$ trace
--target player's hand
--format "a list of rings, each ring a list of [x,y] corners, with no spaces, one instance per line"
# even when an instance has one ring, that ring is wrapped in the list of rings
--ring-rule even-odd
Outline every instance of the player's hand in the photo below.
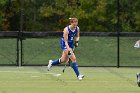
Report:
[[[78,47],[78,41],[75,41],[74,45],[76,46],[74,47]]]
[[[71,48],[67,48],[68,52],[69,51],[73,50]]]

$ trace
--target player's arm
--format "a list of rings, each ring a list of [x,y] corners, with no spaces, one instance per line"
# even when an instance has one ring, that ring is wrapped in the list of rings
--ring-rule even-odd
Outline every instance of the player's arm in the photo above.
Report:
[[[78,26],[78,31],[75,38],[75,47],[78,47],[78,43],[80,38],[80,28]]]
[[[72,51],[71,50],[68,44],[68,31],[67,27],[63,29],[65,30],[63,31],[64,35],[64,40],[66,47],[68,50],[68,51]]]

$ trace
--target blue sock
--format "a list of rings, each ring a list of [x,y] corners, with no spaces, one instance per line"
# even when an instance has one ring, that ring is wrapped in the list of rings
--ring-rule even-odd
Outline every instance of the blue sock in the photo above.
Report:
[[[59,62],[59,59],[55,60],[52,62],[52,66],[53,65],[61,64]]]
[[[77,65],[76,61],[75,63],[74,61],[71,65],[77,76],[78,78],[79,74],[79,71]]]

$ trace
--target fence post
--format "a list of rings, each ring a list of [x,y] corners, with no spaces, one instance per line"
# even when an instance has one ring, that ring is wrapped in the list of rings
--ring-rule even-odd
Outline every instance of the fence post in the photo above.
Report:
[[[17,56],[16,63],[17,61],[17,66],[19,66],[19,32],[18,30],[17,42],[17,48],[16,53],[17,51]]]
[[[18,65],[18,66],[22,66],[23,60],[22,61],[23,57],[22,53],[23,55],[22,51],[23,53],[22,49],[23,45],[22,40],[23,26],[23,14],[24,16],[23,10],[24,0],[20,0],[21,9],[20,10],[20,28],[18,36],[19,37],[20,45],[20,55],[19,53],[20,57],[19,60],[20,58]]]
[[[121,67],[120,66],[120,2],[121,1],[117,0],[117,68]]]

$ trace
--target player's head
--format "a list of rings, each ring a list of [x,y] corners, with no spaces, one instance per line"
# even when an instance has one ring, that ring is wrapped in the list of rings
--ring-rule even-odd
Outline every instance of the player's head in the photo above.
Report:
[[[74,26],[74,27],[78,25],[78,19],[74,17],[70,18],[69,17],[70,23],[70,24]]]

